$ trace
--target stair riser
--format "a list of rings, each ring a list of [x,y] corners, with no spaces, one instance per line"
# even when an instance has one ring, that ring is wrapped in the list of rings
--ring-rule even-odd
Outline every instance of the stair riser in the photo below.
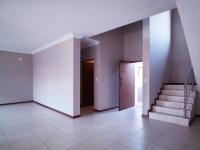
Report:
[[[174,115],[182,117],[184,117],[185,113],[184,114],[184,110],[174,109],[162,107],[154,106],[153,108],[153,112],[158,112],[167,114]],[[191,115],[191,111],[187,111],[186,116],[187,117],[189,118]]]
[[[156,103],[156,105],[164,107],[167,107],[179,109],[184,109],[184,103],[178,103],[174,102],[162,101],[157,100]],[[187,104],[187,110],[192,110],[192,104]]]
[[[174,116],[170,116],[156,113],[152,112],[149,113],[149,118],[156,120],[167,122],[171,123],[185,126],[189,126],[189,119],[186,119]]]
[[[167,95],[176,96],[180,96],[184,97],[184,91],[172,90],[162,90],[161,93],[163,95]],[[188,92],[188,97],[195,97],[195,93],[194,92],[190,92],[189,94]]]
[[[159,95],[159,99],[162,100],[170,101],[175,102],[182,102],[183,104],[184,100],[184,97],[179,97],[171,96],[163,95]],[[193,104],[194,102],[194,98],[188,98],[188,101],[186,102]]]

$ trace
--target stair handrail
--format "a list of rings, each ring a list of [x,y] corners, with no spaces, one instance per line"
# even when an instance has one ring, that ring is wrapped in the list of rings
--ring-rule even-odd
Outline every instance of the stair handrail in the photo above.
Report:
[[[188,97],[190,97],[192,92],[195,90],[195,85],[194,87],[195,83],[195,77],[193,67],[191,66],[188,73],[184,83],[184,118],[187,118],[187,111]]]

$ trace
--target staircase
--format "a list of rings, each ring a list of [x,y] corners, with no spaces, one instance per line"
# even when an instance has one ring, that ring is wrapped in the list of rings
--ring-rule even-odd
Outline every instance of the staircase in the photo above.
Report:
[[[195,90],[191,87],[196,87],[192,85],[187,86],[187,87],[187,91],[185,88],[186,86],[182,85],[173,85],[167,84],[165,85],[164,85],[162,90],[161,90],[159,95],[155,103],[152,108],[152,110],[149,114],[149,118],[162,121],[176,124],[185,126],[189,126],[190,121],[193,119],[195,112],[195,104],[196,90]]]

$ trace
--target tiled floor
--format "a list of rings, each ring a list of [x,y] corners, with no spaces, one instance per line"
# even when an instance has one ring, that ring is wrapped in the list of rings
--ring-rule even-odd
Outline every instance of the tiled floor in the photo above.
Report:
[[[59,114],[53,111],[33,103],[22,104],[5,106],[0,106],[0,149],[3,150],[74,150],[147,150],[200,150],[200,119],[196,119],[196,120],[191,127],[184,127],[147,119],[141,118],[141,113],[139,108],[134,108],[119,112],[120,111],[115,110],[99,113],[88,114],[76,119],[72,119]]]

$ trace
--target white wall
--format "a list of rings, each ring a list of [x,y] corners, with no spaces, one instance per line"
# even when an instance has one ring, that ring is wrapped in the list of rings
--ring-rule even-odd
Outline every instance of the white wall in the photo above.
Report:
[[[189,0],[191,1],[183,0],[178,0],[177,3],[178,10],[180,15],[183,26],[184,31],[189,49],[190,56],[194,70],[198,85],[199,87],[200,83],[200,74],[199,59],[200,53],[199,48],[200,38],[200,1],[198,0]]]
[[[164,83],[169,81],[170,79],[170,58],[171,38],[171,16],[170,11],[169,11],[150,17],[150,100],[152,104],[157,96],[158,92]]]
[[[143,112],[142,110],[143,115],[148,115],[148,111],[150,107],[150,20],[149,18],[144,20],[143,21],[143,106]]]
[[[38,53],[34,54],[33,59],[33,69],[34,101],[38,102],[52,108],[67,114],[71,116],[75,116],[80,115],[80,40],[74,38],[47,49]]]
[[[143,45],[144,51],[144,99],[143,114],[146,115],[148,110],[154,102],[155,99],[163,84],[164,83],[169,81],[170,79],[170,70],[169,66],[170,60],[169,58],[171,42],[171,17],[170,10],[166,12],[153,16],[143,22],[144,31],[143,29],[144,42],[143,40],[144,47]]]
[[[0,51],[0,104],[12,103],[16,102],[31,101],[33,100],[33,86],[32,61],[32,55],[19,53]]]
[[[190,56],[194,71],[197,82],[198,90],[199,93],[200,91],[200,71],[199,62],[200,50],[199,46],[200,40],[200,2],[199,0],[189,0],[191,1],[183,0],[178,0],[177,3],[178,10],[180,15],[183,26],[184,31],[189,51]],[[200,115],[200,105],[199,98],[198,96],[198,100],[199,106],[198,112]]]

